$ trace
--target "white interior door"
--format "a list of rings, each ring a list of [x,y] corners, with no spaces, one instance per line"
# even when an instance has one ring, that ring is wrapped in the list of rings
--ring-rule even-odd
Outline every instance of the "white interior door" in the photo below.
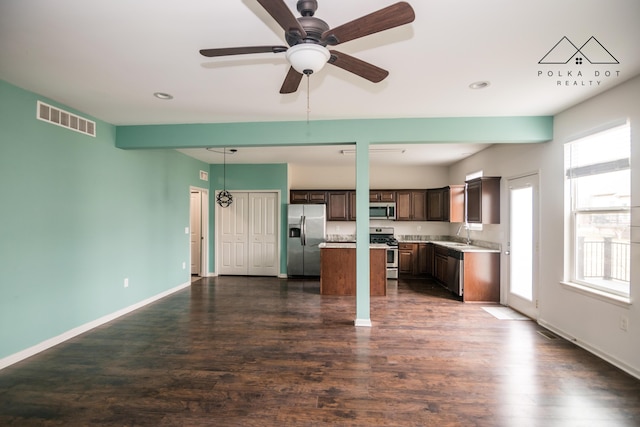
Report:
[[[509,289],[508,302],[511,307],[534,319],[538,317],[537,297],[538,287],[538,251],[539,247],[538,236],[538,175],[534,174],[508,180],[509,194],[509,243],[508,247]]]
[[[232,204],[226,208],[217,207],[218,217],[218,249],[217,254],[219,275],[252,275],[277,276],[279,271],[278,221],[279,217],[277,193],[269,192],[231,192],[233,199]]]
[[[217,205],[218,218],[220,219],[218,237],[219,242],[217,251],[219,274],[236,275],[244,275],[248,274],[248,265],[247,261],[248,251],[248,193],[232,192],[233,201],[230,206],[223,208]]]
[[[201,191],[193,190],[191,192],[190,207],[190,225],[191,269],[191,275],[201,275],[202,244],[203,237],[202,234],[202,196]]]
[[[249,234],[249,265],[248,274],[253,275],[274,276],[278,276],[277,218],[278,214],[277,193],[249,193],[249,215],[250,219]]]

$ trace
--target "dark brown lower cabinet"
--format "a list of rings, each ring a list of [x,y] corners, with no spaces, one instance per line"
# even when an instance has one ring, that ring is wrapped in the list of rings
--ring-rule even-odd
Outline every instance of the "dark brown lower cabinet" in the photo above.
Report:
[[[415,275],[417,269],[417,265],[418,245],[414,243],[400,243],[398,250],[398,272],[400,275],[411,276]]]

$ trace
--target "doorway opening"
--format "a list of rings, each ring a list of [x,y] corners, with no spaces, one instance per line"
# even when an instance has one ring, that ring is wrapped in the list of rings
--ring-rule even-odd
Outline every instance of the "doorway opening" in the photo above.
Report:
[[[205,277],[208,275],[208,243],[209,203],[208,190],[190,186],[190,270],[192,278]]]

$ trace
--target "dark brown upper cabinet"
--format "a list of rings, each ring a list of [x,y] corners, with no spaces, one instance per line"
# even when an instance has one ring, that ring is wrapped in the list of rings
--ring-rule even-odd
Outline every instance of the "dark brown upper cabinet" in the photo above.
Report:
[[[467,186],[466,192],[467,212],[467,220],[469,223],[500,224],[500,181],[501,177],[480,177],[466,182]]]

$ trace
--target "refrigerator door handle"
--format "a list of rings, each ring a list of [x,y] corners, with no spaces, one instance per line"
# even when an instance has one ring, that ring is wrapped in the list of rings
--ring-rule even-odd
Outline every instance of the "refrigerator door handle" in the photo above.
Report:
[[[301,218],[301,242],[302,246],[306,246],[306,216],[303,215]]]

